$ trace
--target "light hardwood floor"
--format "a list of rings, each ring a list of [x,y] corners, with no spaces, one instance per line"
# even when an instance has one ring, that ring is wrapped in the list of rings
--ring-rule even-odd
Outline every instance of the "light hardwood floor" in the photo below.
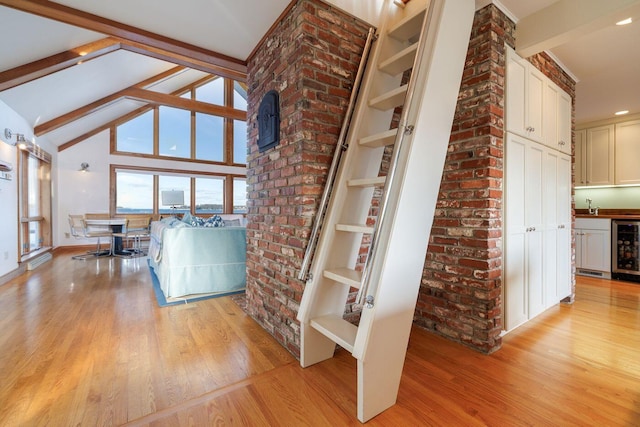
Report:
[[[0,426],[69,426],[73,425],[198,426],[216,425],[261,426],[356,426],[356,361],[341,349],[332,360],[304,369],[229,298],[217,298],[186,305],[161,308],[156,305],[145,258],[127,260],[112,258],[87,261],[71,261],[69,252],[59,251],[52,261],[0,287]],[[505,336],[502,349],[488,357],[417,328],[413,329],[397,404],[366,424],[373,426],[525,426],[640,426],[640,285],[579,277],[575,304],[555,306],[541,316]]]

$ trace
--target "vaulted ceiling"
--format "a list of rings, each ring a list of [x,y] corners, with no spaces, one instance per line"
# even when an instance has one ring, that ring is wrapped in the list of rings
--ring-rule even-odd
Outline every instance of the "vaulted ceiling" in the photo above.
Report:
[[[213,73],[241,80],[246,60],[259,42],[289,5],[291,0],[186,0],[181,2],[164,0],[112,0],[103,2],[80,0],[0,0],[0,100],[27,120],[33,127],[37,138],[44,138],[60,149],[82,140],[92,132],[98,132],[115,119],[146,105],[181,103],[166,95]],[[546,47],[578,80],[576,113],[578,122],[602,119],[623,108],[640,114],[640,87],[634,79],[640,74],[640,24],[618,28],[608,23],[581,29],[583,33]],[[564,6],[579,15],[584,2],[602,0],[501,0],[499,5],[509,12],[519,27],[547,27],[535,21],[536,14],[552,6]],[[383,0],[328,0],[362,17],[374,17]],[[626,14],[640,20],[640,0],[607,0],[606,4],[616,4]],[[476,5],[481,6],[491,0],[476,0]],[[206,108],[201,105],[183,105],[188,108]],[[611,22],[616,16],[609,14],[606,18]]]
[[[0,16],[4,24],[0,28],[0,99],[34,126],[35,137],[44,137],[55,146],[64,147],[77,142],[93,132],[99,131],[115,119],[146,105],[184,103],[181,99],[164,96],[214,73],[242,81],[246,70],[245,59],[289,4],[289,0],[254,1],[250,0],[229,1],[191,0],[187,2],[159,2],[154,0],[91,2],[68,0],[56,2],[44,1],[9,1],[0,1]]]

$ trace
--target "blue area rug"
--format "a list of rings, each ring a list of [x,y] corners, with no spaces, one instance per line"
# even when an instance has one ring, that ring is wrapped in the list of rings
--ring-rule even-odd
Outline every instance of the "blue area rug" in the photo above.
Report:
[[[169,301],[168,302],[160,286],[158,278],[153,268],[149,264],[149,268],[154,291],[158,305],[161,307],[177,305],[186,304],[203,300],[225,296],[241,294],[245,293],[245,290],[219,293],[213,294],[209,294],[202,296],[195,295],[191,297],[176,299]]]

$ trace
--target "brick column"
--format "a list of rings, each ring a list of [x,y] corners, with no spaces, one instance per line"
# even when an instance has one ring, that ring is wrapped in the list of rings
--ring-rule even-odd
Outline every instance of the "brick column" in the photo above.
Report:
[[[248,105],[249,151],[247,173],[248,192],[247,263],[247,311],[257,321],[293,354],[299,357],[299,326],[296,317],[304,286],[297,276],[319,200],[321,196],[364,45],[368,28],[364,23],[318,0],[299,0],[265,38],[248,63],[249,100]],[[258,152],[257,110],[263,95],[272,88],[279,92],[281,113],[280,145],[262,153]]]

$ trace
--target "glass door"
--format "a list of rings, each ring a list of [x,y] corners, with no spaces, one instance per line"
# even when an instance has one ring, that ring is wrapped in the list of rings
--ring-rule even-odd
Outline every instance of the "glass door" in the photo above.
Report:
[[[640,244],[639,234],[640,222],[630,221],[623,221],[613,220],[614,232],[612,244],[613,263],[612,261],[613,272],[640,275],[639,242]]]

